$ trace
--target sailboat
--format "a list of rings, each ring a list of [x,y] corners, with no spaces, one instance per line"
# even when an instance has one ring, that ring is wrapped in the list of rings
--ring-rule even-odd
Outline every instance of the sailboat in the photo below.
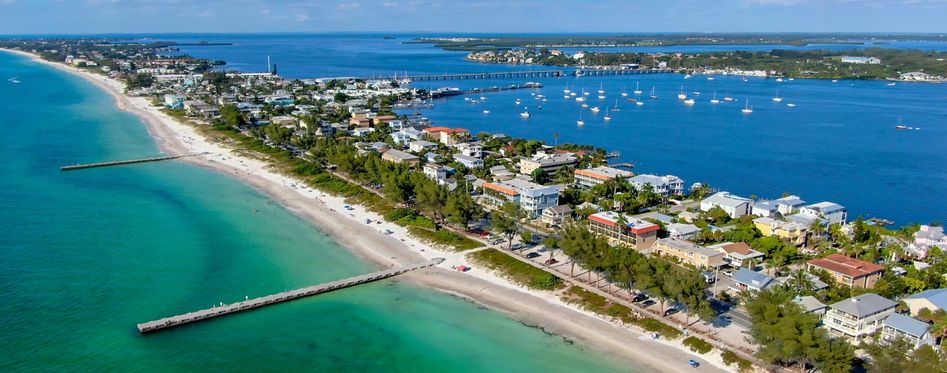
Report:
[[[642,91],[640,89],[640,82],[636,82],[636,89],[632,92],[636,95],[641,95],[642,93]]]
[[[528,112],[528,108],[524,107],[524,112],[520,113],[520,116],[524,118],[528,118],[530,117],[530,113]]]
[[[777,102],[779,102],[783,101],[783,98],[779,96],[779,89],[777,88],[776,92],[776,96],[772,98],[772,101]]]
[[[906,130],[911,128],[903,124],[902,119],[902,116],[899,116],[898,126],[897,124],[895,127],[898,130]]]
[[[715,104],[719,104],[720,102],[720,100],[716,99],[716,93],[714,90],[713,97],[710,101],[710,103]]]
[[[615,106],[611,109],[610,110],[614,112],[616,112],[620,111],[620,108],[618,106],[618,101],[616,98],[615,102]]]
[[[652,99],[657,99],[658,97],[655,93],[655,86],[652,86],[651,95],[648,97]]]
[[[746,101],[745,108],[741,110],[743,113],[748,114],[753,112],[752,107],[751,109],[748,105],[748,98]]]
[[[594,113],[598,113],[600,111],[599,107],[595,106],[597,107],[592,107],[590,110]]]
[[[684,104],[689,105],[693,105],[695,104],[695,100],[693,99],[687,99],[683,101]]]
[[[521,104],[521,100],[517,98],[516,100],[515,98],[515,103],[516,105],[520,105]]]
[[[716,79],[712,76],[708,76],[707,79],[708,81],[712,81]]]
[[[569,88],[568,83],[566,87],[563,91],[563,93],[567,94],[571,92],[571,90]]]
[[[483,114],[490,114],[490,110],[483,110]]]
[[[600,83],[600,89],[598,91],[599,94],[601,95],[605,93],[603,86],[603,83]]]
[[[687,98],[687,96],[684,92],[684,89],[682,84],[681,89],[681,91],[679,95],[678,96],[677,95],[678,99],[683,100]]]
[[[627,90],[626,92],[626,88],[624,85],[623,88],[621,95],[623,97],[627,97],[628,95]]]
[[[612,119],[611,116],[609,116],[606,112],[606,115],[602,118],[606,121],[610,121]]]
[[[580,111],[580,118],[576,121],[577,125],[582,126],[585,124],[584,120],[582,119],[582,115]]]

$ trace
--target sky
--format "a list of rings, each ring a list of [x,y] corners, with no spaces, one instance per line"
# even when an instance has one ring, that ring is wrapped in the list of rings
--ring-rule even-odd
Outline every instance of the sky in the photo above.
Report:
[[[377,31],[400,32],[539,32],[562,33],[601,32],[907,32],[947,33],[947,0],[585,0],[469,0],[459,1],[437,0],[108,0],[0,0],[0,34],[85,34],[108,33],[249,32],[342,32]]]

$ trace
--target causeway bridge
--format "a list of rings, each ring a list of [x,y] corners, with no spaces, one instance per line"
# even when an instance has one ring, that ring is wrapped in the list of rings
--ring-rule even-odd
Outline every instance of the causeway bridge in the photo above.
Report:
[[[437,258],[430,261],[398,268],[389,269],[317,285],[246,300],[240,302],[218,306],[138,324],[137,327],[140,333],[144,334],[213,318],[293,300],[385,279],[413,271],[435,266],[443,262],[444,258]]]
[[[205,152],[205,153],[190,154],[173,156],[163,156],[138,159],[103,162],[84,164],[79,164],[59,167],[61,171],[68,171],[92,168],[106,167],[123,165],[161,161],[210,154]]]
[[[411,82],[426,81],[457,80],[488,79],[511,79],[534,78],[556,78],[572,76],[600,76],[623,75],[662,74],[675,72],[674,70],[666,69],[595,69],[583,68],[585,69],[565,70],[541,70],[519,71],[506,71],[475,73],[431,74],[417,75],[410,75],[403,77]],[[341,79],[351,79],[372,80],[378,77],[359,77],[357,78],[338,78]]]

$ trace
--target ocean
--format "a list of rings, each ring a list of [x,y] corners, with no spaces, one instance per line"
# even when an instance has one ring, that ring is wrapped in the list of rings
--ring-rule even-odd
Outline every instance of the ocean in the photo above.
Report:
[[[0,53],[0,155],[0,278],[0,351],[0,371],[182,371],[213,370],[254,371],[628,371],[634,368],[461,299],[394,280],[380,282],[143,336],[138,334],[135,324],[153,319],[368,272],[374,268],[354,256],[323,233],[247,185],[215,172],[177,161],[67,172],[57,169],[68,164],[152,156],[160,152],[139,119],[116,109],[110,97],[81,79],[11,54]]]
[[[687,185],[698,181],[748,197],[776,198],[788,191],[812,203],[827,200],[847,206],[850,216],[880,217],[894,220],[896,225],[947,220],[947,115],[947,87],[943,84],[901,83],[891,86],[881,81],[832,81],[799,79],[779,83],[773,79],[724,77],[683,79],[679,74],[637,76],[529,79],[546,85],[543,90],[490,93],[486,102],[471,105],[458,96],[436,102],[434,109],[420,111],[438,124],[554,142],[554,132],[560,134],[560,142],[591,144],[622,153],[617,161],[634,163],[638,173],[674,174],[684,178]],[[503,71],[545,69],[550,67],[483,64],[464,60],[465,52],[444,51],[427,44],[411,44],[412,35],[395,34],[393,39],[385,39],[383,34],[191,34],[150,36],[156,40],[232,42],[230,46],[183,46],[180,53],[228,61],[226,68],[247,71],[265,71],[267,55],[277,64],[280,74],[293,78]],[[800,49],[865,47],[834,44],[802,47],[778,46],[674,46],[640,49],[646,51],[715,51],[783,47]],[[414,85],[422,88],[503,86],[527,81],[523,80],[470,80],[419,82]],[[573,100],[562,99],[564,87],[592,92],[589,105],[603,108],[599,115],[580,108]],[[623,90],[630,94],[638,83],[647,97],[653,85],[661,98],[638,108],[619,95]],[[879,47],[946,50],[947,42],[906,41],[874,45]],[[676,98],[682,87],[697,103],[687,107]],[[614,107],[616,98],[620,109],[607,124],[602,119],[608,107]],[[737,101],[715,105],[709,103],[715,90],[719,99],[731,95]],[[524,110],[513,103],[519,97],[532,115],[526,121],[518,114]],[[748,116],[741,113],[747,99],[755,111]],[[898,122],[921,130],[896,131]],[[600,101],[595,98],[600,87],[606,89],[606,99]],[[531,94],[545,94],[547,102],[536,102]],[[575,125],[581,114],[586,122],[584,128]],[[778,91],[784,102],[772,102]]]

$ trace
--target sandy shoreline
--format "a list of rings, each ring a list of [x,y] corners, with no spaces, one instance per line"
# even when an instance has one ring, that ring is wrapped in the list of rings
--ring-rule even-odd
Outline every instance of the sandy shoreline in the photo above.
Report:
[[[468,264],[462,253],[440,251],[409,236],[405,228],[389,223],[365,225],[365,219],[382,220],[380,216],[355,205],[355,211],[345,211],[344,200],[305,186],[301,182],[270,170],[265,162],[244,156],[233,150],[205,139],[192,127],[182,123],[162,112],[145,98],[125,96],[124,83],[62,64],[45,61],[31,54],[19,51],[0,49],[27,57],[37,62],[81,77],[110,94],[118,107],[139,117],[162,151],[170,155],[210,153],[206,156],[188,157],[183,160],[233,177],[252,186],[289,210],[310,222],[360,257],[383,267],[399,265],[421,261],[427,258],[442,257],[447,259],[437,268],[413,273],[405,277],[415,283],[468,299],[505,313],[512,318],[562,336],[630,363],[639,370],[667,372],[685,369],[687,360],[694,359],[704,362],[700,371],[729,371],[717,353],[698,356],[691,353],[678,342],[654,341],[636,329],[619,326],[561,301],[554,293],[527,290],[480,268],[462,274],[449,269],[452,265]],[[390,236],[380,233],[387,229],[394,231]]]

